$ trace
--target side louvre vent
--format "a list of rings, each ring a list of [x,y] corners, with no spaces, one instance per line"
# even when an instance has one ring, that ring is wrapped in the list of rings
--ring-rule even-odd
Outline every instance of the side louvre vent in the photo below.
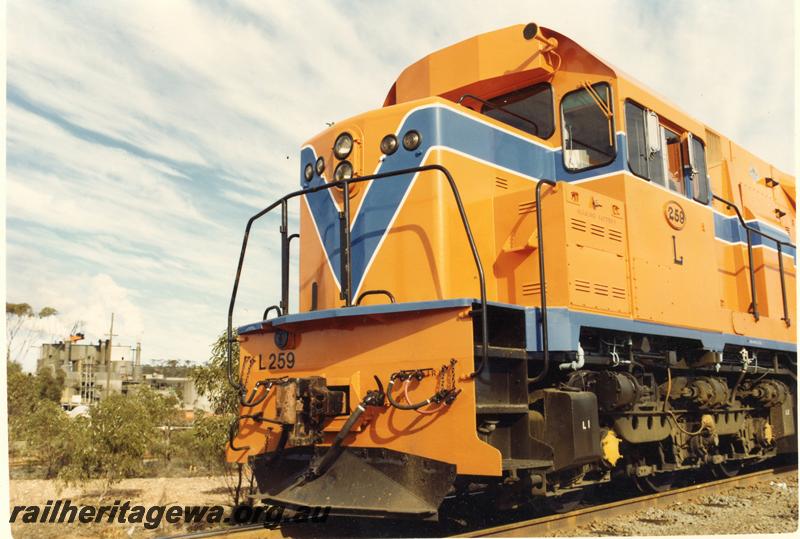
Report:
[[[606,297],[610,297],[614,299],[625,300],[626,298],[626,289],[619,287],[613,287],[603,283],[593,283],[587,280],[575,279],[573,282],[573,288],[575,292],[589,293],[600,296]]]
[[[574,230],[581,232],[585,232],[587,226],[585,221],[578,219],[574,218],[570,218],[570,227]]]
[[[521,215],[534,212],[536,211],[536,206],[535,201],[520,203],[518,207],[518,213]]]
[[[609,288],[606,284],[595,283],[594,286],[594,293],[598,295],[607,296],[609,295]]]
[[[609,240],[617,242],[623,242],[623,233],[619,230],[611,228],[606,229],[605,227],[595,224],[587,224],[586,221],[574,218],[570,218],[570,228],[578,232],[588,232],[592,235],[601,238],[608,237]]]
[[[522,291],[522,295],[527,296],[534,296],[534,295],[538,296],[540,293],[540,283],[523,283],[521,287]]]
[[[589,281],[581,280],[574,280],[574,284],[576,291],[583,292],[587,292],[587,293],[591,292],[591,284]]]
[[[504,178],[500,177],[496,177],[495,182],[496,187],[502,189],[508,189],[508,182],[509,181]]]

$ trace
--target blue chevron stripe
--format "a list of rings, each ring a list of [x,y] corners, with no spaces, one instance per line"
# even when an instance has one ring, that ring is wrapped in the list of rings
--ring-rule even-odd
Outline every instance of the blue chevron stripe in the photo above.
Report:
[[[338,216],[339,212],[328,189],[306,194],[305,196],[322,244],[332,268],[335,280],[339,285],[340,267],[339,251],[340,247]],[[306,147],[301,150],[301,168],[307,163],[315,163],[316,155],[312,148]],[[308,185],[312,187],[326,183],[324,179],[316,174]],[[301,169],[301,186],[304,179]]]
[[[421,133],[422,143],[413,153],[400,148],[396,153],[383,159],[376,172],[381,173],[420,166],[428,151],[434,147],[445,147],[528,177],[554,179],[558,176],[571,181],[624,169],[623,155],[620,151],[616,160],[608,166],[577,174],[568,173],[563,169],[561,152],[445,107],[431,106],[414,110],[405,118],[397,132],[398,138],[411,128]],[[413,174],[371,183],[352,223],[352,278],[354,290],[358,290],[365,276],[366,271],[389,227],[397,214],[413,180]],[[322,191],[306,195],[324,247],[337,280],[340,274],[338,226],[338,211],[329,193]],[[301,164],[313,162],[316,157],[310,148],[304,148],[301,154]],[[310,186],[320,185],[325,180],[315,175]],[[618,135],[618,146],[623,147],[624,135]],[[304,184],[301,169],[301,186]]]
[[[396,134],[399,138],[411,128],[421,133],[421,146],[411,153],[401,147],[392,155],[384,157],[375,173],[383,173],[422,165],[429,150],[436,147],[451,149],[527,177],[572,182],[626,170],[627,149],[625,135],[617,133],[617,154],[613,163],[577,173],[568,172],[563,165],[563,153],[561,149],[552,149],[517,134],[441,105],[432,105],[413,110],[403,121]],[[369,266],[395,217],[414,180],[414,175],[408,175],[370,182],[358,211],[354,216],[351,228],[352,250],[351,254],[353,287],[355,292],[359,290]],[[339,235],[338,210],[328,190],[305,195],[337,284],[341,273]],[[735,219],[715,212],[715,237],[725,241],[734,242],[744,241],[744,230]],[[317,159],[313,149],[306,147],[301,152],[300,186],[324,184],[325,179],[316,175],[308,185],[304,181],[301,168],[307,163],[312,163]],[[754,227],[760,227],[777,237],[788,238],[785,233],[759,222],[753,222]],[[775,242],[753,235],[753,244],[775,248]],[[795,249],[786,248],[785,252],[795,257]]]

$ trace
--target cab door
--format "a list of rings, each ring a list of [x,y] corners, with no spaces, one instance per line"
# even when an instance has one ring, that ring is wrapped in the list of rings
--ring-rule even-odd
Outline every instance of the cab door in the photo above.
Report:
[[[716,329],[720,328],[720,290],[716,271],[713,215],[708,206],[708,186],[705,164],[699,166],[699,153],[690,136],[676,126],[667,124],[640,107],[644,114],[642,122],[659,121],[657,126],[644,126],[638,130],[632,128],[635,110],[626,107],[628,118],[629,153],[636,148],[647,147],[647,166],[632,170],[637,177],[626,176],[626,201],[634,308],[633,315],[639,320],[698,329]],[[637,131],[644,137],[650,132],[651,141],[635,141]],[[652,140],[653,133],[660,134],[659,145]],[[699,194],[695,197],[695,186]]]

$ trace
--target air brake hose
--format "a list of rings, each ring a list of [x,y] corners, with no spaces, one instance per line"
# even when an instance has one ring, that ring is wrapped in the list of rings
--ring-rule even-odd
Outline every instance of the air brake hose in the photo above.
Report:
[[[248,400],[244,400],[244,393],[240,394],[240,402],[241,406],[246,407],[253,407],[258,405],[262,403],[268,396],[272,386],[272,382],[263,383],[260,381],[255,384]],[[254,398],[258,390],[259,386],[263,386],[267,386],[255,401]]]
[[[236,451],[249,450],[251,446],[236,447],[234,444],[234,439],[238,433],[239,424],[242,419],[251,419],[260,422],[264,420],[263,416],[260,412],[252,415],[245,415],[237,416],[231,424],[229,428],[228,435],[229,445],[232,450]]]
[[[233,441],[238,433],[238,425],[240,418],[236,417],[229,427],[228,439],[231,450],[236,451],[245,451],[250,449],[250,446],[236,447]]]
[[[404,404],[396,401],[392,395],[392,391],[395,383],[395,379],[390,379],[387,389],[386,395],[391,405],[398,409],[405,410],[417,410],[434,402],[434,398],[436,395],[425,400],[417,403],[411,404]]]
[[[246,402],[243,397],[244,393],[240,394],[240,402],[243,407],[253,407],[262,403],[268,396],[273,386],[283,384],[288,380],[285,376],[280,378],[275,378],[257,381],[255,384],[248,400]],[[265,386],[265,389],[255,401],[254,398],[260,386]]]
[[[436,407],[432,409],[426,410],[419,409],[415,410],[417,413],[425,415],[434,414],[442,410],[444,406],[443,401],[440,401]],[[404,397],[407,404],[411,404],[411,401],[408,392],[410,381],[409,379],[404,382],[403,389]]]

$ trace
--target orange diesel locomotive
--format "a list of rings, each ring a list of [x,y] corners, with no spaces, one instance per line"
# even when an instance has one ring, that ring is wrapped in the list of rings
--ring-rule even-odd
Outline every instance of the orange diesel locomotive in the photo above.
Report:
[[[331,506],[334,513],[423,517],[435,515],[444,498],[485,490],[512,504],[542,497],[566,508],[590,485],[629,479],[645,490],[665,490],[683,470],[708,469],[719,475],[733,475],[747,464],[796,450],[796,321],[795,180],[684,113],[561,34],[530,23],[480,35],[434,53],[408,67],[392,85],[383,107],[340,122],[310,140],[301,150],[300,187],[256,215],[248,222],[229,311],[229,340],[240,342],[239,368],[229,359],[229,379],[241,396],[241,411],[231,428],[228,458],[252,466],[263,498],[288,506]],[[232,330],[232,316],[251,223],[271,211],[281,212],[282,294],[258,322]],[[299,310],[289,312],[289,246],[299,244]],[[300,204],[299,234],[289,231],[288,204]]]

